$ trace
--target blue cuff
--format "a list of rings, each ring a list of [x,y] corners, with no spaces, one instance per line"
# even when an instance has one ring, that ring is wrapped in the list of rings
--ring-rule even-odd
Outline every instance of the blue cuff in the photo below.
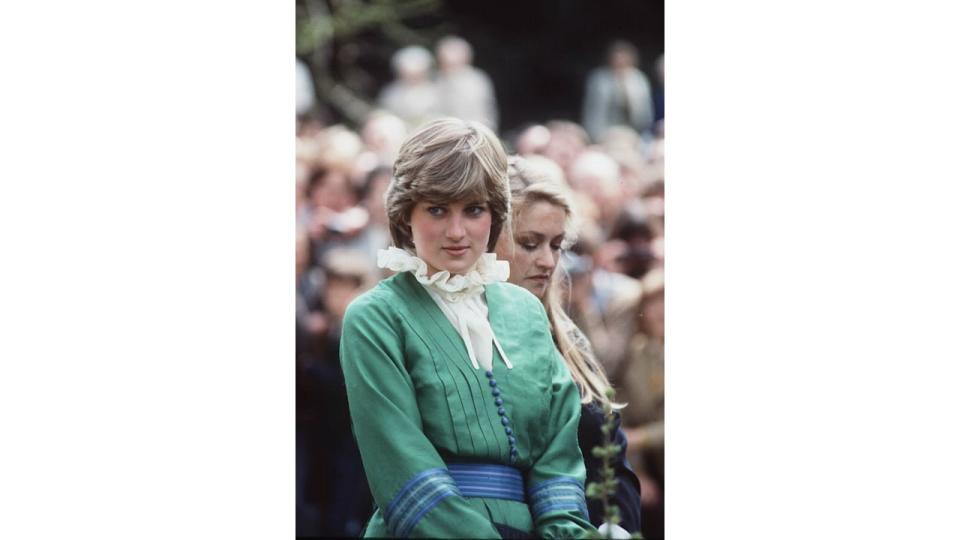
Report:
[[[528,493],[529,504],[535,522],[549,513],[570,511],[575,512],[580,512],[584,518],[588,520],[588,515],[582,483],[574,478],[562,477],[539,483],[531,488]]]
[[[423,471],[415,476],[405,484],[387,506],[383,513],[386,524],[392,535],[399,537],[407,537],[415,526],[425,514],[445,498],[460,494],[456,484],[445,468],[436,468]]]

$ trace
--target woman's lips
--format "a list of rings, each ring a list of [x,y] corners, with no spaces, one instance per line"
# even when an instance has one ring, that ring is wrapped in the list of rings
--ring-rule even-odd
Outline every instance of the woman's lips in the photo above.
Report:
[[[467,252],[468,248],[467,246],[452,246],[442,248],[449,254],[454,256],[458,256],[463,255]]]

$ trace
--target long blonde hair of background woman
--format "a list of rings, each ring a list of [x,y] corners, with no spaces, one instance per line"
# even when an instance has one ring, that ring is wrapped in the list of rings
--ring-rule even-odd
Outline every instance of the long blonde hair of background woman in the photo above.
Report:
[[[588,404],[594,401],[604,403],[609,401],[606,392],[611,385],[602,367],[597,360],[586,337],[576,326],[563,309],[562,301],[569,289],[569,278],[561,267],[554,271],[542,302],[545,308],[556,344],[580,390],[582,403]],[[509,160],[508,173],[511,192],[512,220],[514,224],[530,204],[542,201],[561,208],[566,214],[563,248],[568,248],[575,239],[575,214],[569,198],[561,184],[549,181],[529,168],[522,158],[511,156]],[[510,249],[516,248],[511,224],[507,231],[511,243]],[[623,408],[624,404],[610,403],[616,409]]]

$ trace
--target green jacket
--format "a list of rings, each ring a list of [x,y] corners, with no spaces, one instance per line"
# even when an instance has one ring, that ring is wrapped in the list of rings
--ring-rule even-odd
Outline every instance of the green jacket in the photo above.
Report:
[[[580,414],[580,395],[553,343],[542,303],[526,290],[508,283],[496,283],[485,286],[491,326],[514,367],[508,370],[494,347],[493,376],[502,395],[495,396],[484,369],[473,369],[461,338],[425,290],[408,271],[386,279],[351,303],[345,315],[341,344],[341,358],[353,427],[377,510],[366,528],[365,537],[390,537],[500,538],[494,522],[547,538],[582,537],[593,528],[588,521],[583,496],[585,470],[577,439]],[[475,462],[511,465],[523,472],[527,503],[491,498],[462,497],[446,469],[446,463]],[[511,462],[509,437],[514,436],[518,454]],[[504,427],[497,408],[504,407],[509,425]]]

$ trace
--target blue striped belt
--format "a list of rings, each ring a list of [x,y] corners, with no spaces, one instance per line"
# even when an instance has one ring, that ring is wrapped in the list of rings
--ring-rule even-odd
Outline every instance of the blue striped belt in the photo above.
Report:
[[[448,465],[449,473],[456,483],[462,495],[466,497],[478,497],[504,499],[522,502],[526,501],[523,477],[522,473],[516,468],[504,465],[481,463],[457,463]]]

